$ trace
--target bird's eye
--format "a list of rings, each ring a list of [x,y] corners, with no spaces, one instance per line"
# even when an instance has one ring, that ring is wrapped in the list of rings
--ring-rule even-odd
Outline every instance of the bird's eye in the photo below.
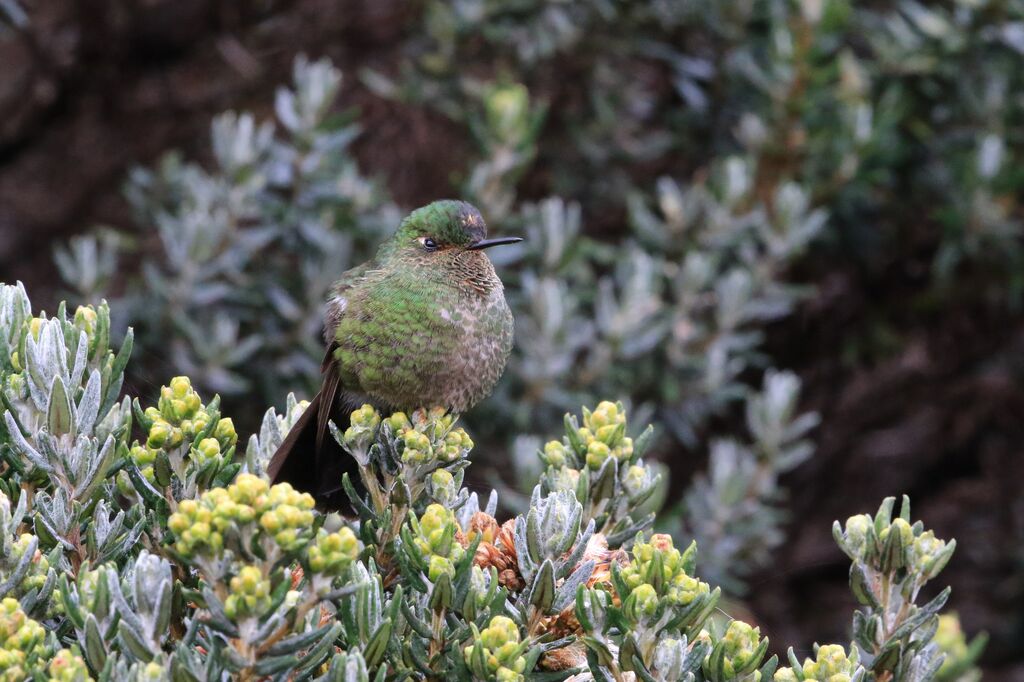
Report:
[[[423,246],[426,250],[430,251],[437,250],[438,246],[434,239],[429,237],[426,237],[421,240]]]

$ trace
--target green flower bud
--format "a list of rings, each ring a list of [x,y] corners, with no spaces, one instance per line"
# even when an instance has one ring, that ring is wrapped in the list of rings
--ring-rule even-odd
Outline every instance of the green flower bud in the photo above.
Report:
[[[351,414],[351,425],[354,427],[359,427],[372,430],[377,428],[380,423],[380,416],[374,408],[370,404],[365,404]]]
[[[727,677],[732,677],[744,668],[752,659],[761,641],[759,629],[751,626],[745,622],[734,620],[729,625],[721,641],[724,646],[725,657],[724,662],[724,670]]]
[[[214,431],[214,437],[227,447],[235,445],[237,441],[237,434],[233,422],[231,418],[220,418]],[[197,419],[197,423],[203,415],[200,415]]]
[[[518,627],[512,619],[504,616],[496,616],[491,619],[488,627],[481,632],[481,640],[485,647],[493,651],[498,649],[507,643],[519,644],[520,639],[520,635]]]
[[[883,529],[879,536],[881,542],[886,542],[891,533],[897,533],[900,537],[901,544],[905,547],[911,544],[914,539],[912,527],[907,521],[902,518],[896,518],[889,526]]]
[[[614,424],[608,424],[597,429],[595,436],[598,440],[610,446],[615,445],[616,440],[616,436],[618,429],[618,425]]]
[[[411,427],[411,423],[407,415],[403,412],[394,412],[387,420],[392,430],[396,434],[400,434],[405,430]]]
[[[585,413],[585,425],[590,429],[596,431],[601,428],[611,425],[614,426],[625,423],[625,414],[620,405],[606,401],[602,401],[587,418]]]
[[[47,669],[50,682],[83,682],[92,680],[87,666],[82,657],[75,651],[67,649],[61,649],[51,661]]]
[[[799,678],[792,668],[788,667],[784,667],[777,669],[773,677],[774,682],[799,682]]]
[[[710,586],[696,578],[686,574],[682,567],[682,554],[674,547],[671,536],[661,534],[654,534],[648,543],[638,538],[633,547],[633,561],[622,569],[621,574],[624,581],[632,590],[645,583],[661,585],[661,596],[665,598],[669,604],[676,606],[687,606],[697,597],[710,593]],[[657,566],[661,566],[661,577],[656,576]]]
[[[256,506],[260,504],[269,491],[269,484],[263,479],[257,476],[245,473],[238,476],[233,484],[227,488],[229,496],[238,503]],[[286,486],[291,491],[291,486],[287,484],[280,484],[274,488]],[[307,495],[311,502],[312,497]]]
[[[804,679],[817,680],[823,682],[838,682],[843,679],[848,680],[856,670],[858,663],[856,651],[848,657],[843,646],[835,644],[819,646],[816,656],[816,660],[806,659],[803,666]]]
[[[873,525],[871,518],[864,514],[849,517],[846,522],[844,535],[847,543],[851,549],[858,555],[862,555],[867,542],[868,534]]]
[[[565,466],[567,461],[567,455],[565,445],[560,441],[554,440],[548,442],[545,446],[541,457],[546,465],[558,468]]]
[[[319,531],[315,543],[308,549],[308,560],[310,569],[314,572],[334,577],[341,576],[356,559],[359,552],[359,545],[355,535],[351,528],[343,527],[338,532],[330,533],[322,529]]]
[[[183,398],[193,391],[192,390],[190,379],[186,376],[179,376],[172,379],[168,386],[174,398]]]
[[[645,583],[640,585],[631,592],[624,605],[624,609],[629,618],[636,621],[653,616],[657,609],[658,605],[658,595],[654,588],[650,585]]]
[[[938,674],[938,679],[947,679],[945,674],[954,669],[960,668],[969,655],[969,648],[958,616],[955,612],[939,615],[938,626],[933,641],[945,656],[944,660]]]
[[[610,449],[607,444],[599,441],[593,441],[588,444],[586,459],[587,466],[592,470],[599,470],[610,455]]]
[[[79,306],[75,311],[73,323],[75,327],[84,332],[89,338],[93,337],[95,332],[98,318],[96,311],[91,307]]]
[[[219,441],[215,438],[205,438],[198,445],[193,448],[194,458],[198,464],[204,464],[217,458],[221,455],[221,450]]]
[[[429,483],[432,497],[439,503],[446,506],[453,502],[458,493],[455,482],[454,476],[448,471],[444,469],[437,469],[430,476]]]
[[[413,429],[409,429],[404,432],[403,439],[405,446],[402,457],[403,461],[410,464],[418,464],[428,462],[432,453],[430,441],[426,435]]]
[[[646,467],[638,465],[632,465],[627,470],[622,479],[623,486],[628,497],[632,499],[647,491],[652,481],[652,476],[650,472]]]
[[[252,566],[244,566],[229,582],[231,593],[225,601],[225,613],[229,618],[236,619],[254,615],[260,615],[271,603],[270,593],[271,589],[270,581],[264,578],[259,568]]]
[[[906,549],[908,569],[922,573],[929,579],[934,578],[944,567],[949,557],[947,550],[947,543],[943,540],[936,537],[933,532],[929,530],[916,537]]]
[[[431,555],[429,562],[428,577],[431,582],[437,582],[444,573],[453,577],[456,569],[449,558],[438,555]]]
[[[39,623],[27,617],[16,598],[7,597],[0,601],[0,663],[1,679],[14,681],[29,678],[28,671],[30,665],[34,665],[48,653],[45,644],[45,630]]]
[[[147,442],[147,446],[152,449],[159,449],[171,440],[174,429],[168,421],[162,420],[155,421],[149,431]]]

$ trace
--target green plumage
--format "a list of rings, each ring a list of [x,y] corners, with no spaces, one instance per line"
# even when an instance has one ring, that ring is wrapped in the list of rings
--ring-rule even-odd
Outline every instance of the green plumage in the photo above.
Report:
[[[347,272],[334,288],[326,309],[325,334],[329,352],[324,362],[324,387],[309,410],[309,425],[298,423],[273,459],[269,471],[272,478],[287,480],[306,488],[299,479],[309,467],[295,468],[298,460],[291,455],[303,437],[295,433],[300,427],[315,431],[316,469],[325,467],[326,421],[331,418],[344,428],[346,412],[367,401],[385,411],[441,406],[456,412],[466,411],[489,394],[503,372],[512,347],[513,318],[504,297],[503,286],[483,248],[519,240],[486,240],[486,225],[476,208],[462,201],[438,201],[412,212],[371,261]],[[322,483],[335,488],[340,478]]]

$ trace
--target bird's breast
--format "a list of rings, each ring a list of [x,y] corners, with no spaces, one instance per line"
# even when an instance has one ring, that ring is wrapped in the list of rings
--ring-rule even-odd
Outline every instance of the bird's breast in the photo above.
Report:
[[[375,401],[408,410],[423,407],[441,406],[457,412],[464,411],[489,394],[504,370],[512,344],[512,317],[500,285],[486,292],[458,287],[431,287],[393,291],[365,305],[349,306],[338,325],[335,336],[338,350],[335,354],[344,384],[372,397]]]

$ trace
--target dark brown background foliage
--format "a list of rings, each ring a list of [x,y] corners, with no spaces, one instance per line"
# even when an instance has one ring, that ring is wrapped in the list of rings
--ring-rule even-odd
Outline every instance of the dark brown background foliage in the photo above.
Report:
[[[751,607],[774,643],[789,642],[808,648],[814,637],[843,638],[853,603],[846,586],[846,563],[828,534],[832,520],[872,509],[883,495],[909,493],[916,512],[941,537],[957,537],[959,550],[942,578],[953,586],[952,604],[971,633],[985,628],[994,636],[985,658],[989,679],[1024,679],[1024,419],[1024,389],[1021,385],[1024,318],[1003,300],[992,302],[984,269],[967,266],[950,286],[936,288],[929,275],[939,232],[922,214],[910,212],[900,234],[866,251],[840,236],[825,240],[791,272],[791,279],[814,284],[818,292],[797,313],[769,329],[768,350],[776,366],[794,369],[804,381],[803,407],[821,412],[815,457],[788,477],[792,514],[790,549],[752,579]],[[131,225],[130,215],[119,190],[131,165],[151,163],[165,150],[178,147],[196,159],[208,154],[209,119],[221,110],[247,108],[264,113],[298,53],[329,57],[347,74],[342,100],[359,111],[363,133],[355,148],[365,174],[382,177],[395,200],[405,206],[452,193],[448,178],[463,162],[470,144],[446,118],[424,108],[402,106],[374,97],[352,75],[364,66],[393,70],[405,33],[415,29],[417,6],[396,2],[157,0],[37,0],[26,4],[32,18],[29,28],[0,42],[0,281],[23,280],[37,305],[51,307],[61,294],[49,245],[97,224]],[[584,224],[605,225],[609,216],[590,215]]]

